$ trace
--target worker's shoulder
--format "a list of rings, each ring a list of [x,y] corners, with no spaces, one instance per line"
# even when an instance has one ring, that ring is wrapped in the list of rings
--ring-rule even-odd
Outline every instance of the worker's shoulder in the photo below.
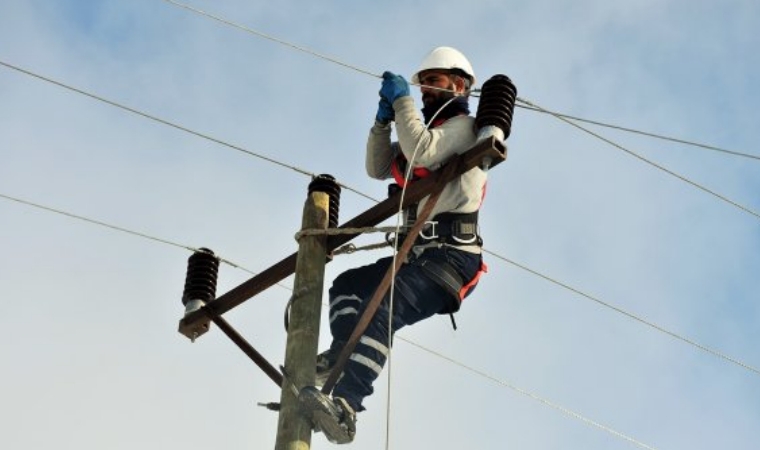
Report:
[[[451,118],[436,128],[441,134],[443,139],[450,141],[455,141],[457,145],[473,145],[476,138],[475,125],[475,121],[474,117],[467,115],[460,115]]]
[[[470,133],[475,133],[473,125],[474,125],[475,119],[472,115],[459,115],[450,118],[438,127],[445,130],[460,131],[466,131]]]

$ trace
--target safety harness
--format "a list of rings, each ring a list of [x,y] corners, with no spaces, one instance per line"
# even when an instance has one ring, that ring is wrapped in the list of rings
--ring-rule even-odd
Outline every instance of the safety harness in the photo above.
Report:
[[[415,246],[427,246],[433,244],[444,244],[452,246],[468,246],[473,245],[482,246],[483,242],[478,232],[478,211],[470,213],[441,213],[426,222],[416,239]],[[452,265],[433,260],[423,260],[420,265],[428,277],[450,294],[456,300],[451,302],[449,309],[440,313],[451,315],[452,325],[456,330],[456,323],[452,314],[459,310],[461,303],[474,289],[478,283],[483,273],[487,272],[487,266],[482,260],[479,269],[473,277],[468,280],[464,279]],[[392,172],[397,181],[405,182],[403,176],[396,176],[405,172],[405,159],[401,153],[392,164]],[[411,204],[405,210],[407,228],[416,221],[417,204]],[[410,183],[427,176],[430,172],[423,168],[414,169]],[[400,182],[389,185],[388,192],[391,196],[402,189]],[[403,232],[396,236],[397,242],[403,242],[406,236]]]

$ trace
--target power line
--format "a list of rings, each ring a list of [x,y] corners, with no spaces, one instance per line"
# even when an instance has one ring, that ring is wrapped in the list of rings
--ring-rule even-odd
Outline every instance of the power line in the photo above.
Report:
[[[534,110],[549,114],[569,124],[594,137],[623,151],[636,158],[713,196],[718,199],[744,211],[760,219],[760,213],[740,204],[733,200],[683,176],[616,143],[573,122],[569,116],[550,111],[518,96],[517,101],[522,103]],[[285,46],[308,54],[373,77],[380,78],[375,73],[324,55],[304,47],[296,45],[282,39],[273,37],[245,26],[173,0],[162,0],[168,3],[222,23],[239,29],[256,36],[264,38]],[[735,154],[737,153],[701,144],[697,146],[704,148],[709,148]],[[666,138],[669,140],[686,144],[695,145],[691,142],[672,138]],[[653,133],[643,132],[638,133],[654,137],[665,138]],[[623,130],[623,128],[612,125],[604,125],[609,127]],[[572,118],[579,121],[589,121],[585,119]],[[601,125],[601,121],[594,124]],[[625,131],[634,131],[629,128]]]
[[[756,374],[760,374],[760,370],[746,363],[678,334],[616,306],[611,304],[540,272],[489,250],[484,249],[484,251],[500,260],[523,270],[620,314],[700,350],[743,368]],[[194,252],[200,250],[194,247],[177,243],[172,241],[152,236],[148,234],[135,231],[122,227],[37,203],[0,193],[0,197],[9,200],[82,221],[158,242]],[[220,261],[255,275],[254,272],[229,260],[220,257]]]
[[[191,11],[195,13],[241,30],[254,35],[293,49],[316,57],[372,77],[381,78],[379,75],[361,68],[341,61],[337,59],[314,51],[302,46],[296,45],[286,41],[223,18],[185,4],[172,0],[162,0],[178,7]]]
[[[686,183],[700,190],[759,219],[760,219],[760,213],[749,208],[692,180],[669,169],[611,140],[604,137],[599,134],[587,129],[568,119],[534,104],[524,99],[519,99],[524,103],[541,110],[578,129],[630,155],[637,159]]]
[[[501,260],[574,293],[636,321],[671,337],[712,355],[750,371],[760,375],[760,370],[743,362],[722,353],[676,333],[627,311],[611,304],[555,279],[514,261],[490,251],[484,250],[487,253]]]
[[[200,251],[200,249],[161,238],[144,233],[135,231],[122,227],[69,212],[19,198],[0,193],[0,198],[6,199],[12,201],[39,209],[79,220],[85,222],[146,239],[183,249],[194,253]],[[240,265],[218,255],[216,255],[221,262],[252,274],[256,273]]]
[[[647,449],[656,450],[639,441],[589,419],[582,415],[505,381],[501,380],[482,371],[471,367],[451,358],[420,345],[402,337],[398,338],[437,357],[466,369],[478,375],[511,389],[585,423],[603,430],[617,437],[628,441]],[[163,244],[172,246],[195,252],[199,249],[150,235],[83,216],[0,193],[0,197],[5,199],[50,212],[89,223]],[[253,274],[250,270],[217,255],[221,262]],[[281,284],[276,284],[281,287],[292,291],[292,289]]]
[[[228,147],[308,176],[314,178],[314,174],[298,168],[258,154],[216,138],[203,134],[154,116],[85,91],[35,73],[0,60],[1,65],[25,74],[97,100],[149,119],[161,123],[202,138]],[[642,157],[635,153],[564,118],[560,117],[560,119],[630,154],[635,157],[709,193],[724,201],[737,207],[759,218],[759,214],[733,201]],[[656,329],[700,349],[759,374],[760,370],[676,334],[658,326],[651,324]],[[344,188],[361,196],[377,202],[377,200],[353,188],[340,184]],[[635,315],[619,310],[619,312],[644,323],[648,322],[637,319]],[[531,270],[530,271],[549,280],[551,279]],[[573,292],[579,292],[574,289],[570,288]],[[9,197],[5,197],[14,200],[20,200]],[[593,297],[585,296],[596,301]],[[556,114],[545,110],[549,114]],[[508,262],[513,263],[505,258],[503,259]],[[501,256],[494,254],[501,259]]]
[[[120,103],[72,86],[1,60],[0,65],[24,74],[55,85],[71,91],[142,117],[190,134],[251,156],[271,163],[294,171],[303,175],[315,178],[316,174],[297,167],[290,165],[223,140],[188,128],[170,121],[125,105]],[[356,189],[339,182],[340,186],[370,200],[376,201],[378,200],[360,192]]]
[[[273,42],[363,74],[376,78],[382,78],[377,73],[345,62],[310,49],[253,29],[249,27],[174,0],[162,0],[170,4],[243,31],[253,35]],[[728,150],[718,147],[663,135],[588,119],[582,118],[561,113],[552,113],[518,97],[518,102],[522,102],[526,105],[516,105],[521,108],[532,111],[596,125],[659,139],[723,153],[731,155],[760,160],[760,156]],[[479,92],[479,89],[473,89],[474,93]],[[479,96],[474,94],[474,98]]]
[[[397,338],[409,344],[444,360],[467,370],[478,376],[489,380],[503,387],[505,387],[550,407],[586,424],[605,431],[618,438],[625,440],[638,446],[650,450],[656,450],[656,449],[634,438],[624,434],[591,419],[583,415],[514,385],[508,381],[500,379],[494,376],[460,362],[433,350],[420,345],[402,337]]]
[[[556,112],[550,113],[546,110],[531,106],[518,104],[516,106],[530,111],[553,115],[559,117],[617,130],[645,136],[653,138],[700,148],[730,155],[742,157],[751,159],[760,160],[760,156],[726,149],[720,147],[704,144],[693,141],[677,138],[621,126],[561,113]],[[522,102],[524,99],[518,99],[518,102]]]

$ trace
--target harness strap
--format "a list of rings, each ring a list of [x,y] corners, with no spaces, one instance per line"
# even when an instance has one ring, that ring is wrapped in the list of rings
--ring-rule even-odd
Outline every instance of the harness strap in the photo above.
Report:
[[[421,261],[420,266],[428,277],[443,288],[457,300],[456,304],[452,308],[454,312],[458,310],[461,303],[477,285],[482,275],[488,271],[487,265],[481,260],[479,269],[473,277],[469,280],[464,280],[454,267],[449,264],[440,261],[428,259]]]
[[[426,244],[432,242],[439,242],[454,245],[482,245],[482,240],[478,233],[478,211],[471,213],[442,213],[438,215],[432,220],[427,221],[426,226],[420,233],[418,240],[418,244]]]

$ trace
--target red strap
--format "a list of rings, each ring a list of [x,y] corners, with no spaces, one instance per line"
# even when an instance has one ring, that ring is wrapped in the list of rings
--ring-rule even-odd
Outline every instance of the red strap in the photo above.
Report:
[[[481,276],[489,270],[485,262],[481,261],[481,265],[479,270],[471,280],[465,285],[460,289],[459,294],[460,301],[464,299],[475,286],[478,283]]]
[[[402,154],[400,154],[391,162],[391,173],[395,181],[399,186],[404,187],[406,183],[405,175],[402,165],[405,166],[406,160]],[[423,167],[417,167],[412,170],[412,177],[409,183],[428,176],[433,172]]]

